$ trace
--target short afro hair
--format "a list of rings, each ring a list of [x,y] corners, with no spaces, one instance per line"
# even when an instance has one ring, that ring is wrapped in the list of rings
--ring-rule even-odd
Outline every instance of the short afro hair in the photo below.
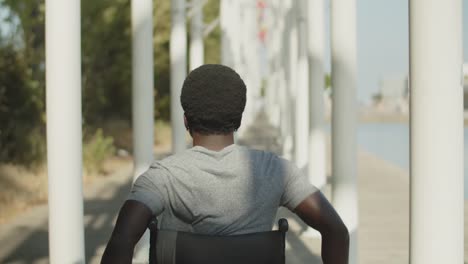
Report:
[[[240,126],[243,112],[246,104],[246,86],[240,76],[232,69],[226,66],[215,64],[207,64],[197,68],[189,73],[183,84],[180,98],[187,122],[188,128],[190,132],[195,132],[206,135],[213,134],[227,134],[236,131]]]

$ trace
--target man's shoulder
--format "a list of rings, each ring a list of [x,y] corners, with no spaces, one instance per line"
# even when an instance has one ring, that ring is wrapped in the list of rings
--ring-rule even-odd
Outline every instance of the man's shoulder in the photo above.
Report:
[[[154,169],[157,168],[165,167],[180,163],[183,160],[187,159],[187,150],[186,150],[179,153],[174,153],[164,157],[163,158],[154,160],[149,167]]]

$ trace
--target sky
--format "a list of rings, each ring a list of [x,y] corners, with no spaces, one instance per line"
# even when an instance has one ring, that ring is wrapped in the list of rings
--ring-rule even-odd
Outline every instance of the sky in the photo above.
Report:
[[[358,100],[363,103],[369,102],[373,94],[379,92],[379,81],[385,78],[393,79],[407,76],[409,66],[408,52],[409,54],[408,33],[408,0],[357,0],[357,37],[358,81]],[[468,62],[468,0],[463,0],[463,40],[464,62]],[[331,67],[327,65],[328,70]]]

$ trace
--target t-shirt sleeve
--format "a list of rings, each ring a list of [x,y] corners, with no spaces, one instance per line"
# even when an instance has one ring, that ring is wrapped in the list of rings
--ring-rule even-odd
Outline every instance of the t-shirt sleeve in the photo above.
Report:
[[[130,193],[127,200],[134,200],[142,203],[148,207],[152,211],[153,215],[160,215],[163,211],[165,206],[164,183],[164,176],[160,174],[158,175],[157,171],[151,168],[141,175],[136,180],[133,185]]]
[[[292,211],[308,196],[318,190],[315,186],[311,184],[305,174],[299,170],[299,168],[290,162],[285,160],[283,160],[286,170],[284,171],[285,175],[284,190],[283,194],[281,198],[281,205],[287,208]]]

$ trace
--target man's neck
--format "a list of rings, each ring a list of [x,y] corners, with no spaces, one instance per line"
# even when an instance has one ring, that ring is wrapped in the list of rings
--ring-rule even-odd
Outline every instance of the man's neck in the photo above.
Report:
[[[234,137],[233,133],[231,133],[223,135],[204,135],[194,132],[192,134],[193,142],[193,146],[201,146],[207,149],[215,151],[219,151],[230,145],[234,144]]]

